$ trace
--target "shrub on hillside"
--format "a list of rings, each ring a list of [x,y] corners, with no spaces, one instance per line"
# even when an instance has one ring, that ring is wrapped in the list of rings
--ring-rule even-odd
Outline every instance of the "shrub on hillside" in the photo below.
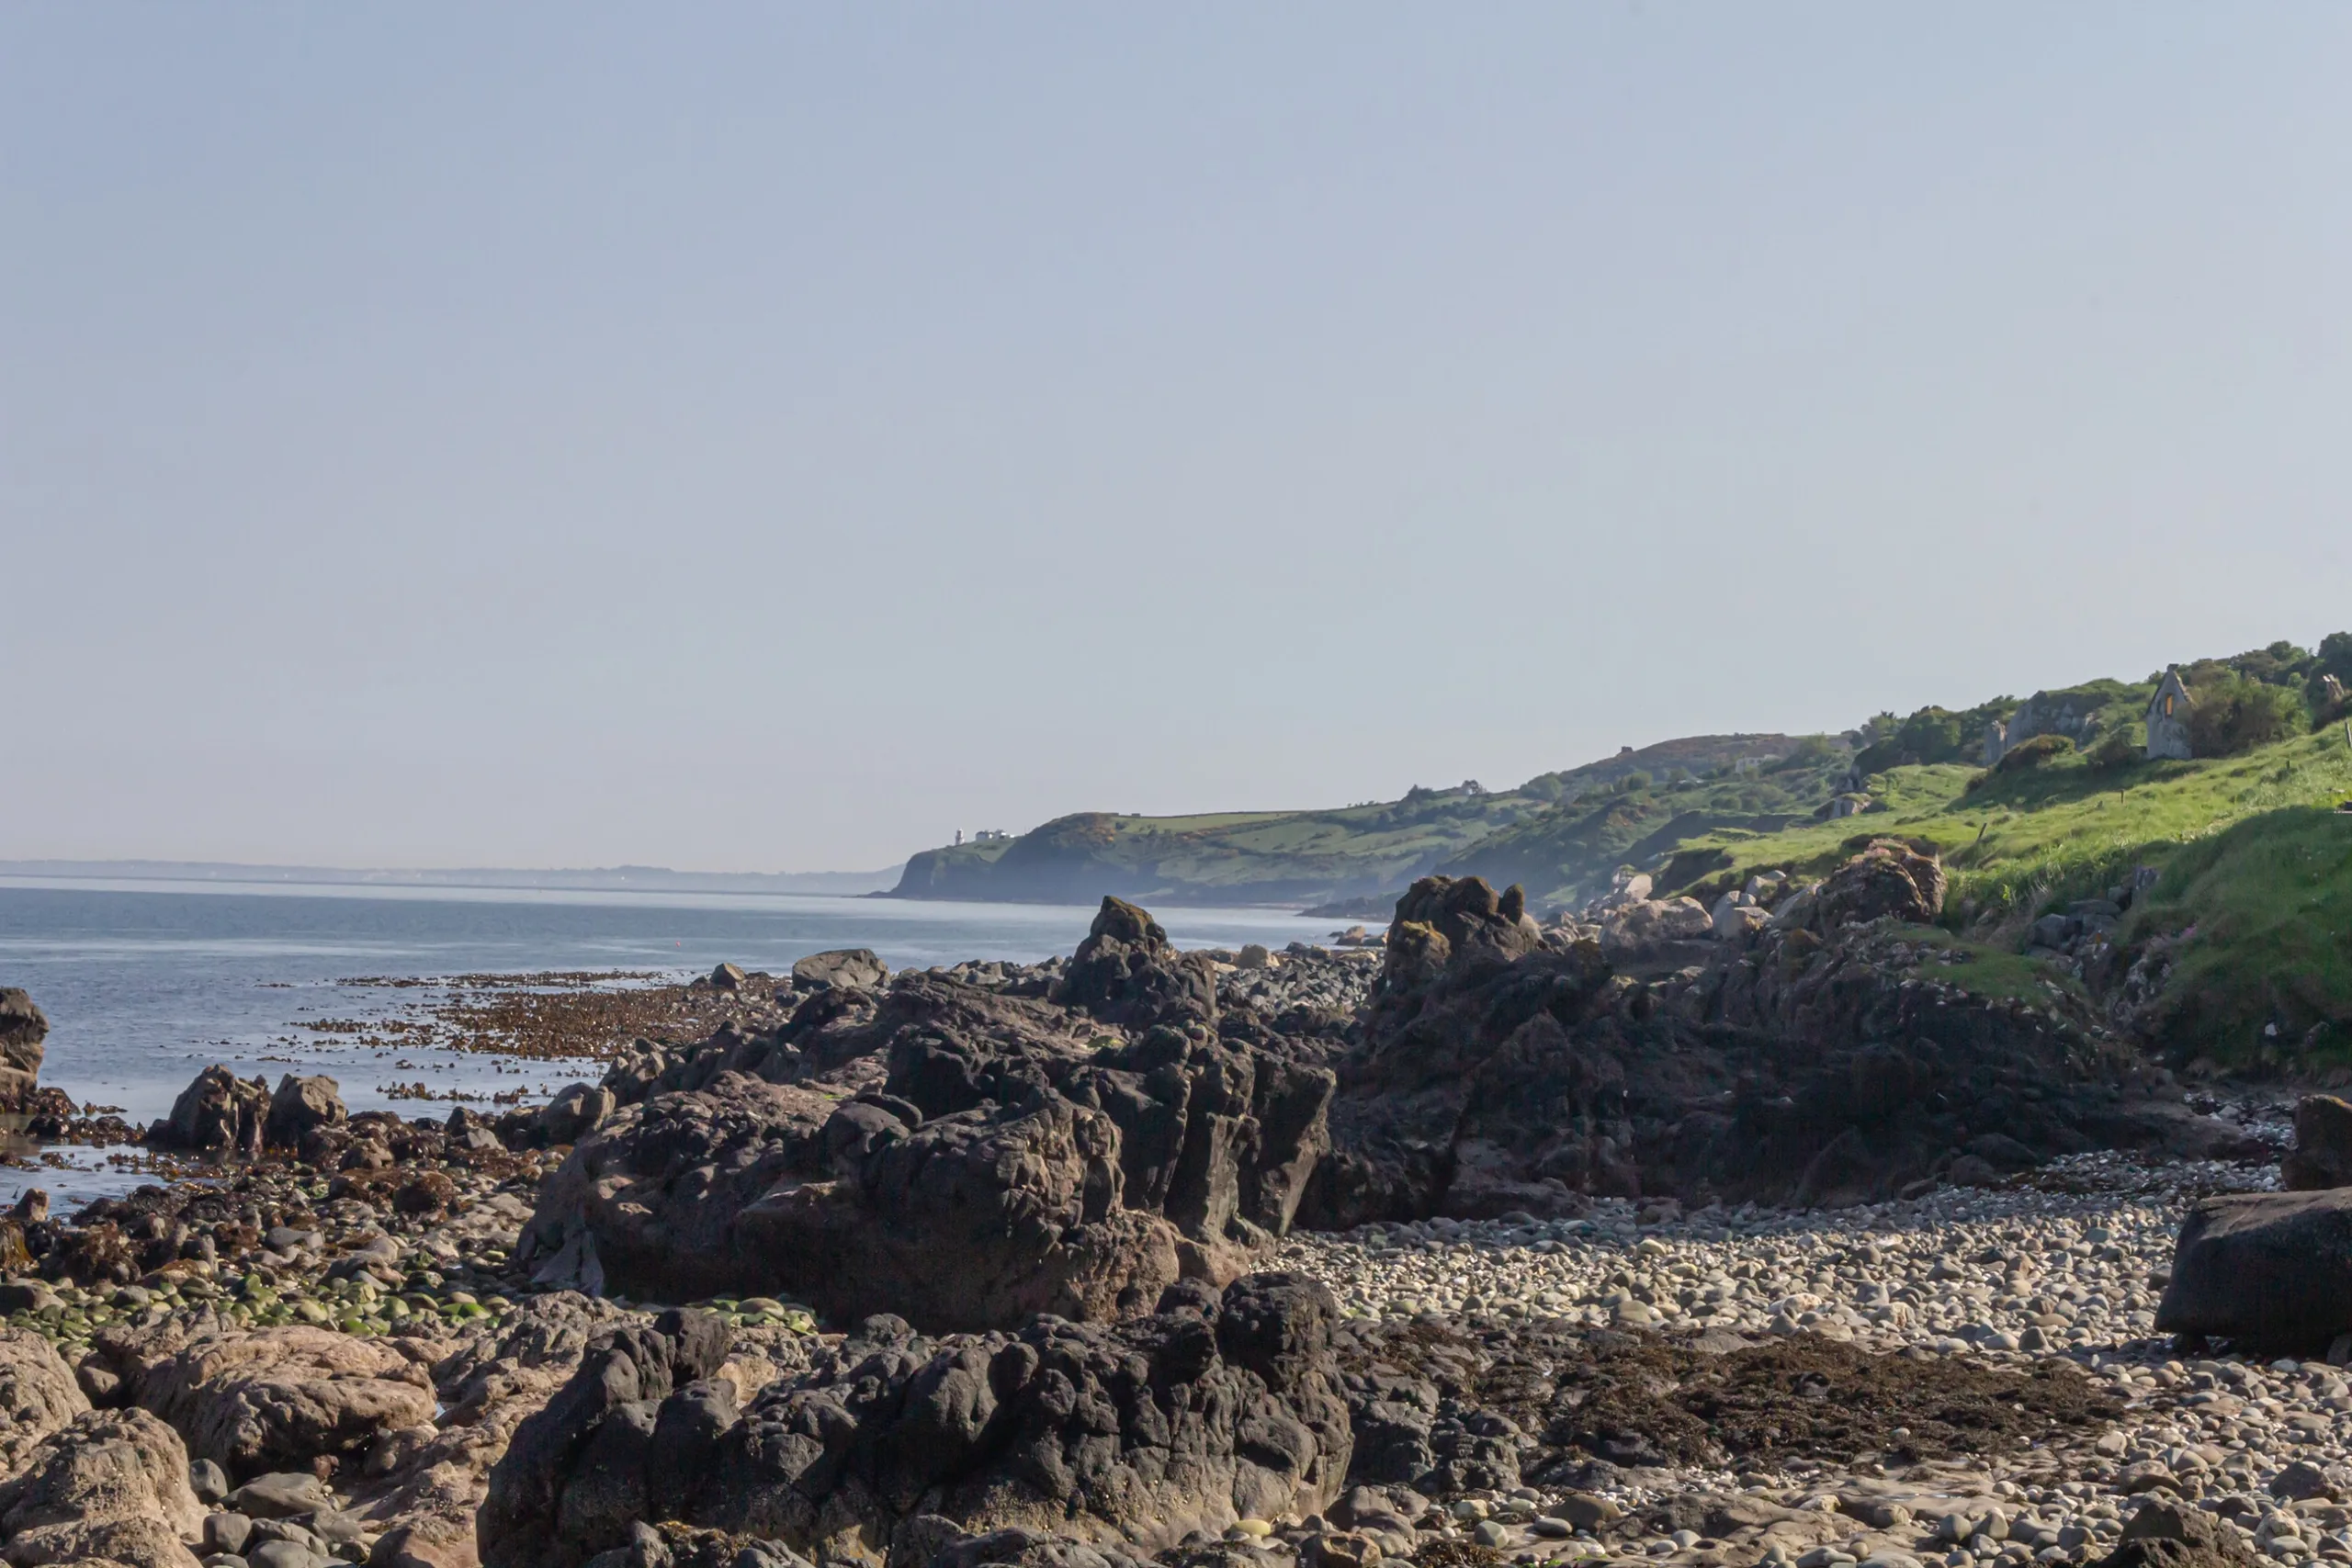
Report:
[[[1961,717],[1939,706],[1924,707],[1898,723],[1890,713],[1879,716],[1863,730],[1867,744],[1856,756],[1855,766],[1864,775],[1896,766],[1945,762],[1955,760],[1964,752],[1964,732]]]
[[[1772,765],[1770,771],[1776,773],[1815,768],[1826,765],[1839,757],[1839,750],[1826,736],[1811,735],[1800,739],[1790,753]]]
[[[2194,699],[2188,721],[2191,754],[2199,758],[2232,756],[2283,739],[2301,730],[2306,721],[2304,705],[2293,689],[2262,683],[2231,672],[2216,675],[2192,689]]]
[[[1992,769],[1973,775],[1964,787],[1964,794],[1972,795],[1991,783],[1998,775],[2018,773],[2040,767],[2055,758],[2074,751],[2074,744],[2068,738],[2055,735],[2043,735],[2030,738],[2007,750]]]
[[[2108,729],[2085,753],[2086,764],[2094,771],[2112,773],[2143,760],[2144,739],[2133,734],[2133,727],[2120,726]]]
[[[2070,753],[2075,750],[2073,741],[2067,737],[2057,735],[2042,735],[2030,738],[2007,750],[1995,766],[1994,772],[2006,773],[2021,772],[2039,767],[2060,756]]]

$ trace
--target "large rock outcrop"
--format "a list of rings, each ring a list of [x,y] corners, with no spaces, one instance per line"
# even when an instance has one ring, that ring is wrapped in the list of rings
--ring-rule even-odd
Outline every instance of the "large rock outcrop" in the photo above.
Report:
[[[272,1094],[265,1123],[264,1143],[268,1146],[290,1149],[300,1149],[306,1137],[321,1129],[343,1125],[348,1119],[336,1079],[322,1075],[300,1077],[286,1073]]]
[[[1899,840],[1877,840],[1832,874],[1816,887],[1792,900],[1781,923],[1799,923],[1819,932],[1833,932],[1846,926],[1885,919],[1920,926],[1933,923],[1942,911],[1947,882],[1939,857]]]
[[[46,1016],[23,988],[0,987],[0,1102],[13,1104],[35,1088],[43,1059],[49,1025]]]
[[[933,1326],[967,1327],[1016,1321],[1034,1311],[1091,1318],[1147,1305],[1177,1273],[1174,1234],[1161,1218],[1123,1208],[1118,1126],[1106,1115],[1046,1093],[1018,1107],[990,1105],[934,1119],[871,1100],[837,1103],[819,1094],[728,1075],[706,1090],[662,1097],[626,1111],[577,1149],[544,1193],[528,1235],[559,1271],[548,1277],[662,1299],[742,1291],[788,1292],[844,1321],[890,1308]]]
[[[1038,1318],[1018,1332],[927,1339],[896,1318],[876,1317],[809,1371],[775,1381],[747,1401],[733,1382],[711,1376],[726,1356],[724,1331],[698,1314],[668,1314],[654,1329],[623,1328],[593,1348],[571,1383],[522,1427],[492,1475],[480,1526],[481,1559],[490,1568],[571,1568],[629,1543],[629,1521],[650,1517],[767,1539],[824,1561],[879,1561],[896,1546],[919,1561],[970,1534],[1025,1528],[1076,1540],[1123,1543],[1141,1556],[1247,1517],[1271,1519],[1317,1512],[1339,1496],[1353,1444],[1330,1346],[1336,1305],[1322,1285],[1293,1275],[1257,1275],[1216,1292],[1194,1281],[1171,1288],[1154,1314],[1111,1325]]]
[[[219,1325],[195,1327],[172,1320],[153,1329],[119,1328],[101,1331],[96,1352],[120,1381],[124,1396],[184,1433],[196,1457],[217,1461],[233,1478],[307,1467],[320,1456],[363,1456],[383,1433],[432,1422],[435,1403],[429,1378],[388,1343],[305,1325],[243,1330]]]
[[[493,1467],[503,1456],[515,1429],[571,1378],[594,1339],[625,1321],[619,1309],[568,1291],[524,1300],[492,1332],[475,1337],[434,1365],[435,1385],[446,1409],[435,1424],[394,1429],[377,1440],[349,1494],[349,1511],[382,1538],[371,1562],[379,1568],[470,1568],[477,1562],[476,1521]],[[767,1364],[746,1355],[751,1372],[730,1362],[719,1370],[741,1382],[768,1381]]]
[[[2160,1331],[2231,1337],[2261,1346],[2301,1350],[2324,1349],[2338,1334],[2352,1333],[2352,1187],[2295,1193],[2233,1194],[2203,1199],[2191,1208],[2177,1240],[2171,1277],[2156,1313]]]
[[[1742,1199],[1830,1205],[1883,1199],[1934,1178],[1994,1179],[2057,1155],[2116,1146],[2210,1157],[2237,1134],[2188,1110],[2083,1008],[2071,1014],[1968,990],[1965,971],[1909,929],[1940,904],[1941,870],[1906,844],[1879,842],[1806,894],[1777,905],[1770,927],[1738,942],[1690,942],[1704,962],[1627,968],[1577,930],[1534,933],[1516,920],[1518,897],[1477,882],[1427,878],[1399,901],[1378,994],[1339,1066],[1340,1088],[1329,1112],[1333,1147],[1312,1177],[1300,1223],[1335,1229],[1373,1220],[1575,1213],[1589,1195]]]
[[[263,1148],[272,1096],[266,1079],[240,1080],[228,1066],[216,1065],[204,1068],[175,1100],[169,1115],[152,1125],[147,1141],[154,1146],[189,1151],[254,1156]]]
[[[15,1472],[38,1443],[91,1408],[73,1372],[46,1338],[28,1329],[0,1328],[0,1474]]]
[[[1214,1022],[1216,1013],[1216,973],[1204,955],[1179,953],[1147,910],[1106,895],[1088,935],[1075,953],[1054,998],[1106,1022],[1142,1027],[1163,1023]]]
[[[1289,1226],[1327,1139],[1332,1074],[1246,1007],[1212,1029],[1193,983],[1215,973],[1172,951],[1144,912],[1112,901],[1057,1001],[914,973],[881,995],[841,987],[813,993],[771,1034],[722,1033],[692,1052],[640,1051],[616,1066],[605,1084],[622,1107],[582,1141],[545,1190],[524,1245],[545,1282],[669,1300],[731,1292],[792,1294],[839,1322],[889,1310],[930,1331],[1010,1326],[1035,1311],[1087,1320],[1145,1312],[1179,1273],[1221,1283],[1250,1267]]]
[[[804,956],[795,962],[790,972],[793,987],[802,990],[843,989],[874,989],[885,985],[890,974],[888,965],[869,948],[831,950]]]
[[[200,1534],[203,1517],[188,1483],[188,1455],[178,1436],[164,1421],[142,1410],[85,1412],[34,1448],[25,1468],[0,1484],[0,1556],[15,1568],[100,1560],[138,1568],[197,1568],[198,1557],[186,1543]]]

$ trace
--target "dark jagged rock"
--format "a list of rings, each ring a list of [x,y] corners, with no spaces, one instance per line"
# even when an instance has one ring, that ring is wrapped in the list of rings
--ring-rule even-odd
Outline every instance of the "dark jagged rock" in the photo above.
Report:
[[[2294,1144],[2281,1165],[2281,1184],[2290,1190],[2311,1190],[2352,1186],[2352,1103],[2332,1095],[2314,1094],[2304,1096],[2298,1103],[2294,1120]]]
[[[2352,1332],[2352,1187],[2295,1193],[2232,1194],[2204,1199],[2191,1208],[2177,1240],[2172,1273],[2155,1316],[2159,1331],[2243,1338],[2261,1346],[2297,1349],[2324,1348],[2338,1334]]]
[[[795,988],[805,990],[845,989],[875,989],[886,985],[889,976],[888,966],[869,948],[831,950],[805,956],[793,964],[790,976]]]
[[[628,1544],[628,1526],[650,1515],[646,1474],[660,1409],[674,1390],[701,1386],[727,1359],[728,1337],[724,1323],[707,1313],[672,1311],[650,1325],[632,1324],[607,1331],[592,1343],[572,1378],[515,1431],[504,1455],[494,1467],[476,1527],[482,1562],[505,1568],[567,1568],[606,1548]]]
[[[1815,889],[1804,914],[1806,925],[1818,931],[1834,931],[1846,925],[1889,918],[1903,923],[1930,925],[1941,913],[1947,882],[1939,859],[1898,840],[1878,840],[1833,874]]]
[[[1883,842],[1864,852],[1750,944],[1713,943],[1710,964],[1643,978],[1619,972],[1595,942],[1529,934],[1512,919],[1511,899],[1479,884],[1426,879],[1400,900],[1379,991],[1340,1068],[1340,1087],[1330,1111],[1333,1148],[1312,1177],[1300,1223],[1336,1229],[1372,1220],[1576,1212],[1587,1195],[1744,1199],[1834,1205],[1892,1196],[1908,1182],[1984,1163],[1998,1171],[2097,1147],[2132,1147],[2200,1157],[2222,1151],[2230,1134],[2189,1111],[2092,1019],[1966,991],[1963,972],[1926,965],[1925,950],[1898,926],[1940,903],[1940,869],[1906,846]]]
[[[601,1552],[631,1548],[630,1521],[649,1517],[771,1540],[820,1560],[1080,1562],[1044,1540],[1101,1544],[1138,1557],[1241,1519],[1317,1512],[1339,1496],[1353,1446],[1330,1344],[1337,1306],[1320,1284],[1292,1275],[1257,1275],[1216,1294],[1194,1283],[1170,1291],[1156,1314],[1106,1326],[1038,1318],[1018,1332],[926,1339],[895,1317],[875,1317],[808,1371],[771,1384],[743,1407],[731,1382],[705,1381],[725,1350],[692,1343],[676,1314],[657,1333],[625,1329],[592,1350],[566,1388],[522,1426],[492,1475],[478,1536],[485,1568],[573,1568]]]
[[[264,1131],[264,1143],[271,1147],[300,1148],[305,1138],[319,1129],[340,1125],[348,1119],[336,1079],[323,1076],[300,1077],[283,1074],[270,1101]]]
[[[1333,1075],[1312,1058],[1326,1047],[1281,1036],[1254,1008],[1235,1010],[1229,1040],[1203,1023],[1140,1025],[1108,1040],[1094,1015],[1050,1000],[920,973],[879,995],[839,988],[812,994],[771,1034],[721,1033],[688,1052],[635,1051],[605,1081],[626,1108],[584,1141],[543,1193],[527,1245],[544,1281],[655,1295],[785,1292],[842,1321],[891,1309],[931,1329],[1003,1327],[1037,1310],[1088,1319],[1145,1311],[1178,1270],[1221,1283],[1244,1270],[1288,1229],[1324,1149]],[[1144,913],[1121,904],[1100,919],[1096,957],[1146,955],[1091,993],[1106,1006],[1166,996],[1153,976],[1171,973]]]
[[[1217,1009],[1215,970],[1204,954],[1181,953],[1169,942],[1165,931],[1142,908],[1107,894],[1086,938],[1077,950],[1054,998],[1105,1022],[1140,1027],[1193,1022],[1215,1023]]]
[[[266,1079],[241,1080],[225,1066],[206,1066],[175,1101],[170,1114],[152,1126],[147,1140],[156,1146],[200,1152],[256,1156],[263,1146],[272,1098]]]
[[[49,1029],[48,1019],[23,988],[0,987],[0,1100],[12,1103],[35,1089],[44,1056],[44,1043]]]
[[[2121,1529],[2116,1549],[2100,1562],[2097,1568],[2255,1568],[2262,1560],[2246,1549],[2235,1534],[2200,1509],[2175,1502],[2156,1500],[2142,1507]]]
[[[545,1190],[526,1241],[547,1280],[666,1298],[781,1290],[845,1320],[887,1308],[941,1328],[1007,1324],[1040,1310],[1088,1318],[1142,1309],[1176,1273],[1175,1235],[1159,1217],[1122,1208],[1118,1128],[1109,1116],[1047,1094],[1018,1107],[991,1106],[908,1124],[884,1105],[828,1098],[729,1074],[704,1091],[668,1095],[625,1111],[577,1149]]]

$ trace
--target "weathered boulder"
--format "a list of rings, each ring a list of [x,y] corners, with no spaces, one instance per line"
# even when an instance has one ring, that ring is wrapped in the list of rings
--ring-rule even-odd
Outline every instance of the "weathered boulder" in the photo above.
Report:
[[[537,1128],[545,1142],[550,1145],[574,1144],[601,1124],[616,1107],[616,1096],[610,1089],[575,1082],[563,1088],[538,1113]]]
[[[1770,921],[1770,911],[1744,892],[1734,891],[1722,894],[1710,912],[1711,933],[1720,941],[1741,941],[1764,928]]]
[[[1146,1311],[1176,1271],[1221,1282],[1251,1267],[1288,1228],[1327,1139],[1333,1075],[1245,1008],[1226,1021],[1250,1039],[1225,1039],[1204,1023],[1134,1025],[1123,1042],[1105,1045],[1091,1013],[939,976],[913,974],[881,994],[840,989],[811,993],[782,1028],[762,1035],[720,1034],[690,1052],[636,1052],[606,1078],[628,1105],[586,1139],[546,1187],[524,1245],[542,1283],[673,1299],[729,1293],[790,1293],[840,1322],[890,1310],[930,1330],[1007,1326],[1034,1310],[1087,1318]],[[1116,942],[1134,933],[1113,919],[1103,930]]]
[[[1164,1218],[1123,1207],[1119,1128],[1111,1117],[1048,1093],[1021,1106],[982,1108],[925,1121],[914,1130],[877,1105],[852,1103],[831,1117],[820,1135],[835,1177],[780,1188],[742,1212],[737,1224],[739,1243],[750,1256],[794,1259],[788,1288],[842,1322],[889,1310],[932,1328],[978,1328],[1015,1323],[1035,1312],[1091,1320],[1143,1311],[1177,1275],[1176,1235]]]
[[[2089,1008],[2064,998],[2052,1008],[1968,990],[1964,964],[1925,966],[1928,945],[1904,927],[1876,920],[1815,931],[1802,916],[1774,922],[1738,943],[1707,941],[1621,964],[1577,927],[1549,932],[1517,956],[1477,957],[1475,944],[1510,939],[1501,919],[1439,921],[1480,891],[1432,881],[1400,904],[1378,990],[1350,1044],[1331,1057],[1340,1082],[1329,1111],[1331,1150],[1315,1168],[1298,1221],[1319,1229],[1425,1217],[1571,1213],[1588,1196],[1666,1196],[1841,1206],[1892,1198],[1913,1181],[1978,1168],[2011,1169],[2094,1148],[2134,1148],[2182,1158],[2217,1157],[2238,1134],[2183,1104],[2177,1089],[2110,1035]],[[1900,860],[1893,849],[1875,858],[1880,871]]]
[[[160,1419],[142,1410],[85,1412],[41,1441],[29,1455],[26,1468],[0,1484],[0,1556],[16,1568],[100,1559],[135,1568],[197,1568],[198,1557],[185,1543],[200,1536],[203,1514],[187,1483],[187,1453],[177,1435]]]
[[[270,1100],[264,1133],[266,1146],[299,1150],[305,1137],[318,1129],[343,1125],[348,1118],[335,1078],[322,1075],[300,1077],[286,1073],[281,1078]]]
[[[447,1410],[437,1425],[397,1429],[377,1439],[355,1479],[347,1479],[349,1512],[382,1538],[372,1562],[379,1568],[471,1568],[478,1561],[475,1525],[492,1468],[503,1455],[515,1427],[535,1412],[576,1371],[591,1340],[626,1318],[619,1309],[573,1292],[558,1291],[524,1300],[493,1331],[478,1337],[434,1366],[435,1387]],[[742,1376],[766,1381],[764,1367]]]
[[[1525,912],[1523,889],[1515,884],[1498,895],[1482,877],[1453,878],[1435,874],[1417,880],[1398,900],[1387,938],[1382,990],[1392,993],[1415,989],[1444,977],[1455,985],[1475,984],[1542,946],[1541,927]]]
[[[44,1055],[44,1042],[50,1027],[46,1017],[23,988],[0,987],[0,1097],[14,1099],[35,1088]]]
[[[162,1417],[186,1436],[195,1453],[220,1464],[234,1478],[267,1471],[305,1469],[320,1456],[359,1457],[386,1431],[432,1422],[435,1403],[428,1376],[387,1343],[300,1324],[246,1331],[215,1325],[194,1329],[169,1323],[155,1329],[119,1328],[100,1332],[96,1352],[120,1380],[125,1398]]]
[[[1685,897],[1629,902],[1609,912],[1602,920],[1600,941],[1602,951],[1615,961],[1632,961],[1645,957],[1669,943],[1691,942],[1714,936],[1714,920],[1696,899]]]
[[[2352,1187],[2295,1193],[2231,1194],[2202,1199],[2191,1208],[2177,1240],[2171,1277],[2156,1313],[2159,1331],[2223,1337],[2287,1348],[2324,1348],[2338,1334],[2352,1332]]]
[[[262,1147],[272,1099],[266,1078],[242,1081],[225,1066],[206,1066],[175,1100],[170,1114],[152,1126],[147,1141],[157,1146],[199,1152],[256,1156]]]
[[[1036,1318],[1017,1333],[923,1338],[897,1318],[877,1316],[806,1371],[772,1382],[745,1405],[733,1383],[709,1376],[724,1353],[686,1314],[665,1316],[659,1331],[620,1329],[591,1353],[568,1386],[524,1426],[492,1475],[479,1529],[482,1562],[491,1568],[576,1568],[596,1553],[629,1545],[629,1521],[649,1517],[769,1539],[823,1561],[929,1558],[973,1535],[1016,1528],[1148,1555],[1196,1531],[1220,1532],[1239,1518],[1315,1513],[1339,1496],[1353,1443],[1329,1341],[1337,1307],[1322,1285],[1293,1275],[1255,1275],[1216,1293],[1193,1281],[1170,1289],[1153,1315],[1108,1325]],[[970,1562],[1028,1561],[981,1548]]]
[[[1055,1000],[1107,1022],[1136,1027],[1215,1021],[1217,1010],[1215,968],[1205,954],[1179,953],[1168,940],[1165,931],[1142,908],[1107,894],[1086,938],[1078,948],[1055,993]]]
[[[627,1543],[628,1523],[647,1517],[677,1517],[675,1511],[650,1515],[646,1479],[657,1414],[672,1393],[712,1377],[726,1359],[729,1343],[725,1324],[708,1313],[671,1310],[649,1325],[630,1324],[607,1330],[591,1344],[575,1373],[541,1409],[520,1424],[491,1474],[476,1526],[481,1560],[493,1568],[574,1566],[602,1550]],[[708,1454],[677,1454],[676,1458],[707,1460]]]
[[[1142,1309],[1176,1273],[1175,1237],[1163,1220],[1122,1208],[1119,1129],[1111,1117],[1046,1092],[1018,1107],[989,1105],[909,1124],[897,1111],[867,1100],[837,1106],[822,1096],[728,1075],[706,1092],[665,1096],[626,1111],[578,1148],[544,1190],[526,1249],[560,1264],[571,1248],[578,1280],[651,1297],[783,1291],[845,1321],[889,1308],[924,1324],[953,1328],[1009,1323],[1039,1310],[1084,1318]]]
[[[0,1475],[20,1468],[31,1448],[91,1408],[73,1372],[46,1338],[27,1329],[0,1328]]]
[[[2262,1562],[2240,1541],[2235,1533],[2199,1508],[2180,1503],[2158,1500],[2143,1506],[2123,1527],[2115,1550],[2099,1562],[2098,1568],[2254,1568]]]
[[[2298,1104],[2294,1121],[2294,1143],[2281,1165],[2281,1182],[2289,1190],[2312,1190],[2352,1186],[2352,1103],[2333,1095],[2314,1094],[2304,1096]]]
[[[1878,840],[1830,874],[1814,891],[1801,916],[1815,931],[1834,931],[1846,925],[1887,918],[1910,924],[1932,924],[1941,913],[1947,882],[1939,858],[1898,840]]]
[[[811,954],[796,961],[790,973],[795,989],[874,989],[882,987],[888,979],[888,968],[871,949],[836,949]]]
[[[1056,1079],[1058,1091],[1079,1104],[1104,1111],[1118,1125],[1125,1206],[1163,1214],[1181,1235],[1186,1274],[1222,1283],[1245,1270],[1291,1226],[1312,1171],[1329,1146],[1327,1111],[1335,1085],[1334,1074],[1318,1065],[1217,1039],[1197,1026],[1188,1031],[1161,1026],[1124,1045],[1104,1050]]]
[[[740,966],[730,962],[722,962],[716,965],[707,980],[713,989],[728,992],[740,991],[747,978],[745,971]]]

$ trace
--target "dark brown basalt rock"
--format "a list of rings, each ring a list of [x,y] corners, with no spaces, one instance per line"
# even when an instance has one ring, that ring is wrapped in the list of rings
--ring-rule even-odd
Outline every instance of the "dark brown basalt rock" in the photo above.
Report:
[[[674,1299],[729,1292],[792,1294],[838,1322],[888,1309],[932,1331],[1012,1326],[1035,1311],[1089,1320],[1144,1312],[1179,1272],[1221,1283],[1248,1269],[1288,1228],[1329,1142],[1326,1111],[1336,1080],[1317,1060],[1329,1040],[1291,1040],[1246,1005],[1230,1015],[1231,1039],[1198,1021],[1107,1033],[1093,1014],[1051,1000],[931,974],[911,974],[880,995],[840,987],[812,994],[770,1035],[723,1032],[691,1050],[635,1052],[604,1084],[624,1108],[583,1141],[544,1190],[524,1249],[544,1282]],[[1096,1001],[1150,995],[1171,953],[1144,912],[1120,904],[1098,919],[1093,957],[1144,954],[1139,990],[1100,973]]]
[[[264,1134],[266,1146],[300,1150],[306,1138],[321,1129],[340,1125],[348,1119],[336,1079],[322,1075],[304,1077],[284,1074],[270,1100]]]
[[[50,1029],[47,1018],[24,989],[0,987],[0,1104],[11,1105],[34,1089],[44,1057],[44,1041]]]
[[[1105,1114],[1046,1093],[1017,1107],[987,1106],[909,1125],[879,1103],[838,1104],[820,1094],[727,1075],[705,1091],[669,1095],[625,1111],[577,1149],[545,1190],[526,1244],[545,1281],[668,1298],[775,1291],[798,1297],[839,1321],[892,1309],[933,1328],[1008,1325],[1038,1311],[1090,1318],[1142,1310],[1177,1273],[1176,1235],[1160,1217],[1122,1208],[1118,1126]]]
[[[240,1080],[228,1067],[217,1065],[204,1068],[175,1100],[169,1115],[153,1125],[147,1141],[154,1146],[196,1152],[256,1156],[264,1145],[272,1097],[266,1079]]]
[[[1215,1023],[1217,1009],[1215,970],[1204,955],[1176,951],[1161,927],[1144,909],[1107,895],[1087,937],[1077,949],[1054,999],[1108,1023],[1137,1027],[1193,1022]]]
[[[1512,900],[1477,882],[1427,878],[1398,902],[1379,991],[1337,1065],[1340,1085],[1329,1114],[1333,1145],[1310,1179],[1299,1221],[1320,1229],[1431,1215],[1574,1214],[1589,1197],[1668,1195],[1838,1206],[1892,1198],[1910,1183],[1986,1169],[2008,1175],[2057,1156],[2117,1146],[2196,1158],[2231,1154],[2233,1132],[2188,1108],[2084,1007],[2041,1007],[1967,990],[1965,966],[1926,963],[1927,943],[1906,926],[1940,908],[1941,868],[1912,846],[1883,840],[1851,861],[1749,943],[1708,943],[1709,962],[1670,973],[1623,974],[1594,942],[1528,931],[1512,919]]]
[[[2179,1234],[2170,1279],[2156,1313],[2159,1331],[2230,1337],[2262,1347],[2308,1351],[2324,1349],[2338,1334],[2352,1332],[2352,1187],[2299,1192],[2222,1195],[2205,1199],[2193,1205]]]
[[[630,1544],[629,1521],[647,1517],[773,1541],[821,1561],[888,1556],[927,1562],[972,1538],[1014,1529],[1143,1557],[1200,1531],[1217,1534],[1241,1517],[1314,1514],[1339,1497],[1353,1444],[1330,1347],[1337,1305],[1320,1284],[1293,1275],[1255,1275],[1216,1293],[1193,1283],[1170,1291],[1158,1314],[1115,1325],[1079,1325],[1046,1316],[1014,1333],[925,1338],[894,1317],[875,1317],[806,1372],[778,1380],[743,1404],[730,1383],[706,1380],[724,1349],[689,1346],[674,1315],[660,1336],[625,1329],[592,1350],[569,1385],[521,1427],[492,1475],[478,1538],[485,1568],[569,1568]],[[1021,1541],[967,1551],[969,1562],[1031,1561],[997,1552]]]
[[[2294,1118],[2294,1142],[2281,1167],[2281,1184],[2290,1190],[2311,1190],[2352,1186],[2352,1104],[2334,1095],[2312,1094],[2300,1100]]]
[[[1941,913],[1947,882],[1939,859],[1898,840],[1875,840],[1826,879],[1813,894],[1807,923],[1817,931],[1832,932],[1846,925],[1886,919],[1907,924],[1931,925]]]

